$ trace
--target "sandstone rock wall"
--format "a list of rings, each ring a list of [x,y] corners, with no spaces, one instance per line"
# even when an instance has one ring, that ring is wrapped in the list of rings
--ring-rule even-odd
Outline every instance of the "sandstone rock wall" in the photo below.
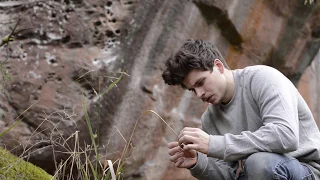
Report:
[[[261,0],[250,0],[246,1],[232,0],[219,1],[199,0],[192,1],[184,0],[108,0],[102,1],[68,0],[37,2],[31,0],[19,5],[4,6],[0,3],[1,37],[10,32],[8,27],[13,25],[19,15],[24,19],[18,28],[32,28],[17,35],[15,41],[11,43],[9,51],[10,57],[5,66],[12,75],[14,80],[6,85],[1,101],[1,110],[4,115],[1,121],[2,127],[6,127],[29,106],[36,103],[24,117],[24,121],[1,142],[12,149],[17,146],[13,142],[21,143],[20,149],[15,148],[16,153],[22,152],[24,147],[32,146],[36,153],[30,153],[30,160],[52,173],[54,169],[52,148],[60,149],[59,142],[79,129],[81,140],[90,142],[84,117],[82,94],[89,113],[90,120],[94,130],[98,135],[98,142],[101,146],[102,160],[106,158],[115,160],[120,157],[125,144],[123,137],[128,140],[137,119],[146,111],[152,109],[167,121],[177,132],[185,126],[200,126],[199,118],[207,106],[179,87],[169,87],[163,83],[161,76],[166,58],[181,46],[187,38],[200,38],[215,42],[232,68],[241,68],[248,65],[263,64],[274,66],[285,74],[296,84],[317,53],[320,46],[319,35],[319,6],[315,4],[304,4],[304,0],[289,1]],[[176,135],[155,115],[150,113],[140,119],[133,137],[133,148],[125,170],[126,179],[193,179],[187,170],[173,168],[167,153],[167,143],[175,139]],[[104,91],[123,69],[130,76],[124,76],[118,86],[99,99],[98,94]],[[6,49],[1,49],[2,57],[6,56]],[[63,158],[62,154],[57,153],[55,158]],[[309,102],[312,110],[314,104]],[[115,128],[121,131],[121,136]]]
[[[320,52],[318,52],[318,53],[311,64],[305,71],[302,76],[298,83],[298,87],[299,91],[302,95],[306,101],[311,110],[316,121],[317,121],[318,127],[320,127],[320,111],[319,113],[320,98],[319,93],[320,95],[319,89],[320,91],[320,78],[319,74],[320,64]]]

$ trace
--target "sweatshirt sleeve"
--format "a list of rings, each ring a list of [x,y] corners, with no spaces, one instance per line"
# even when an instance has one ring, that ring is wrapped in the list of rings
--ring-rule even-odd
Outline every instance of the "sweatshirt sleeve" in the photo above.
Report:
[[[192,175],[198,179],[203,180],[212,179],[212,177],[215,177],[215,179],[220,179],[235,180],[235,172],[236,168],[234,164],[233,166],[228,163],[221,160],[215,159],[216,158],[206,157],[208,156],[199,152],[198,153],[198,160],[195,166],[190,169],[189,169]]]
[[[249,155],[256,152],[263,152],[286,153],[294,151],[298,148],[299,140],[299,131],[297,90],[291,82],[291,81],[278,71],[270,67],[257,70],[249,79],[249,83],[245,88],[246,93],[251,93],[253,98],[259,109],[261,118],[264,125],[254,132],[244,131],[238,135],[234,135],[229,133],[222,136],[218,135],[210,135],[209,144],[209,151],[208,156],[228,161],[232,161],[245,158]]]
[[[237,167],[234,165],[238,163],[227,162],[215,158],[209,157],[207,155],[200,152],[197,152],[197,162],[193,167],[189,169],[191,174],[196,178],[202,180],[212,179],[213,176],[217,179],[222,179],[235,180],[235,172]],[[203,123],[203,119],[208,117],[207,112],[207,110],[201,117]],[[201,126],[202,130],[208,133],[208,132],[205,127],[206,126]]]

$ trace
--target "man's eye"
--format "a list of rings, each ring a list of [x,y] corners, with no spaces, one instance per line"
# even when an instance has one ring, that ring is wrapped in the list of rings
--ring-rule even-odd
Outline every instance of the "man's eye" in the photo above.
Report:
[[[204,84],[204,80],[202,80],[196,85],[201,86]]]

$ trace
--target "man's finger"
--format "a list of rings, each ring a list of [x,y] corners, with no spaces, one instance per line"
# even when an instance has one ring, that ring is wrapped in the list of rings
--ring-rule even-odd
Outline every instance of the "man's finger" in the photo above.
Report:
[[[183,146],[183,150],[186,151],[194,150],[199,151],[199,147],[198,144],[188,144]]]
[[[176,167],[182,166],[180,165],[184,162],[184,158],[182,157],[180,158],[179,158],[177,162],[175,164]]]
[[[183,129],[190,131],[195,131],[199,130],[199,128],[187,127],[186,127]]]
[[[168,150],[168,154],[172,156],[173,155],[177,153],[182,151],[181,147],[179,146],[177,146]]]
[[[184,133],[191,132],[195,132],[199,131],[199,128],[196,128],[187,127],[183,128],[180,132],[179,136]]]
[[[181,133],[180,133],[178,137],[179,140],[182,136],[187,135],[195,137],[199,136],[198,135],[198,133],[193,131],[185,131]]]
[[[169,150],[170,149],[174,147],[179,146],[178,142],[174,141],[176,142],[170,142],[168,145]]]
[[[175,164],[178,160],[178,159],[182,157],[182,153],[178,153],[174,154],[174,155],[170,157],[170,161],[174,162]]]
[[[198,131],[199,128],[186,127],[184,128],[180,131],[180,133],[184,131],[189,131],[193,132]]]
[[[184,146],[188,144],[191,144],[196,143],[196,138],[193,137],[188,135],[184,135],[186,136],[182,136],[179,140],[179,144],[181,144],[179,145],[184,144]]]

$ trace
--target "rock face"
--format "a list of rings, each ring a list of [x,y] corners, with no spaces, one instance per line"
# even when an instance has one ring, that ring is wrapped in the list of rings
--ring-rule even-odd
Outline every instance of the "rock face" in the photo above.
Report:
[[[120,58],[121,53],[120,46],[121,38],[125,37],[127,27],[123,26],[131,19],[134,5],[131,1],[108,1],[104,2],[98,1],[51,1],[42,2],[38,1],[16,1],[0,2],[1,11],[2,37],[10,33],[8,22],[12,26],[21,18],[21,22],[16,30],[26,29],[15,36],[15,40],[8,46],[1,49],[3,59],[9,54],[9,58],[3,66],[8,69],[13,80],[2,84],[3,94],[1,101],[2,121],[2,128],[6,127],[29,107],[34,104],[27,113],[20,117],[24,120],[2,140],[8,149],[13,149],[18,154],[31,147],[38,150],[28,159],[50,172],[54,172],[55,167],[52,163],[52,147],[63,143],[63,139],[68,137],[77,130],[81,131],[80,136],[86,140],[88,131],[84,119],[84,104],[88,107],[89,113],[92,118],[92,127],[96,126],[103,121],[107,128],[112,122],[112,116],[117,104],[121,99],[122,90],[108,93],[108,98],[102,102],[97,98],[98,93],[105,91],[110,83],[114,81],[120,74],[123,62]],[[101,113],[102,118],[97,118],[99,113]]]
[[[317,55],[312,62],[310,66],[306,69],[298,83],[298,87],[299,91],[302,95],[313,113],[314,118],[317,120],[318,127],[320,127],[320,113],[318,109],[320,105],[320,96],[318,95],[320,91],[320,77],[318,73],[319,73],[320,67],[320,50]]]
[[[118,159],[125,145],[123,138],[129,139],[137,119],[146,111],[151,109],[158,113],[177,133],[185,126],[199,127],[201,115],[207,106],[179,87],[169,87],[163,83],[161,76],[166,58],[181,46],[184,41],[189,38],[205,39],[216,43],[231,68],[241,68],[249,65],[264,64],[276,67],[297,84],[302,74],[312,61],[319,49],[320,10],[318,4],[304,4],[303,0],[292,1],[286,0],[280,2],[275,0],[268,1],[256,0],[243,1],[230,0],[220,1],[198,0],[194,1],[180,0],[117,0],[101,1],[97,0],[23,1],[0,1],[1,38],[10,33],[9,25],[13,26],[19,16],[22,20],[17,29],[28,29],[16,35],[16,39],[6,48],[1,49],[3,60],[9,53],[9,58],[4,65],[14,79],[4,84],[0,108],[3,115],[0,122],[3,129],[7,127],[32,104],[30,109],[20,117],[24,120],[2,139],[2,144],[17,154],[31,147],[29,160],[51,173],[55,171],[54,159],[65,158],[61,153],[52,154],[52,149],[61,150],[64,140],[78,130],[82,142],[90,143],[84,115],[84,104],[87,108],[93,131],[99,135],[97,140],[101,147],[102,159]],[[193,179],[187,170],[173,168],[167,153],[167,143],[175,139],[176,135],[154,114],[150,113],[140,118],[133,136],[131,157],[126,160],[125,179]],[[105,91],[123,69],[127,74],[116,87],[100,98],[99,94]]]

